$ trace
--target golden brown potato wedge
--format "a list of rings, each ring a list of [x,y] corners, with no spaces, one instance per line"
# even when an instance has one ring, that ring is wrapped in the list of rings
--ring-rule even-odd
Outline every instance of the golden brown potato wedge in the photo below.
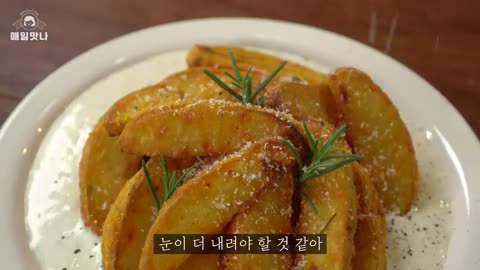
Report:
[[[84,223],[96,233],[101,235],[104,222],[110,209],[110,206],[114,201],[118,193],[126,181],[134,175],[140,167],[142,156],[128,154],[121,151],[116,138],[110,137],[104,127],[102,118],[98,122],[89,136],[84,146],[82,156],[79,167],[81,210]]]
[[[190,254],[157,254],[153,255],[153,234],[211,234],[220,233],[232,218],[251,204],[256,197],[261,196],[263,191],[274,183],[279,181],[286,174],[291,174],[295,159],[289,150],[283,143],[283,138],[267,138],[251,144],[220,161],[216,162],[210,167],[199,173],[179,188],[163,206],[149,232],[145,244],[140,262],[140,269],[146,270],[175,269],[188,258]]]
[[[355,253],[352,259],[353,270],[386,270],[386,222],[382,203],[376,190],[370,179],[368,171],[364,167],[355,162],[354,166],[356,191],[357,191],[359,204],[358,223],[355,238]]]
[[[154,107],[170,104],[176,101],[182,100],[192,102],[203,99],[233,100],[233,96],[227,93],[209,78],[204,72],[204,68],[194,68],[176,73],[168,77],[160,83],[137,90],[125,96],[116,102],[109,110],[106,115],[105,125],[110,135],[115,136],[119,135],[128,121],[144,110]],[[209,68],[209,71],[225,82],[230,82],[231,80],[224,72],[234,73],[228,69],[217,69]],[[256,87],[264,78],[264,74],[260,72],[251,72],[252,82],[252,87]],[[272,82],[263,90],[266,91],[276,84]],[[240,91],[238,89],[232,86],[233,90]]]
[[[266,191],[261,197],[257,198],[253,206],[245,211],[238,214],[231,222],[226,233],[237,234],[289,234],[293,233],[291,222],[292,214],[292,198],[294,186],[293,174],[286,174],[277,182],[273,183],[273,186]],[[282,269],[287,270],[291,269],[293,263],[291,254],[225,254],[223,259],[226,270],[257,269]]]
[[[196,254],[189,256],[187,260],[178,267],[177,270],[222,270],[223,268],[221,260],[221,255],[217,254]]]
[[[106,270],[138,270],[140,257],[148,231],[152,225],[158,211],[145,178],[143,170],[141,168],[131,179],[127,181],[121,190],[112,206],[104,224],[102,246],[102,252],[103,268]],[[147,167],[155,188],[158,194],[163,194],[163,172],[160,160],[159,158],[152,158],[147,163]],[[189,160],[168,160],[168,165],[170,173],[174,170],[179,171],[191,166],[193,162]]]
[[[297,233],[304,234],[315,234],[323,232],[327,234],[327,254],[315,254],[297,255],[295,263],[299,269],[327,269],[336,270],[351,269],[351,261],[354,251],[354,238],[357,221],[357,209],[358,205],[354,182],[353,166],[349,164],[329,173],[310,180],[306,183],[312,188],[304,189],[304,191],[318,208],[318,215],[303,197],[300,204],[300,215],[296,227]],[[326,124],[322,124],[319,122],[309,121],[307,125],[313,136],[317,138],[329,138],[333,133],[333,126]],[[349,153],[350,150],[344,141],[339,138],[334,146],[341,148],[341,153]]]
[[[128,94],[114,103],[107,112],[104,124],[110,136],[118,136],[122,131],[126,123],[135,115],[144,109],[158,105],[166,105],[182,99],[180,93],[167,86],[165,83],[161,82],[154,85],[148,86]]]
[[[163,155],[174,158],[198,156],[215,155],[234,152],[248,142],[252,142],[268,136],[279,136],[286,137],[292,140],[298,147],[305,141],[295,128],[286,120],[289,116],[276,111],[261,108],[261,107],[217,100],[203,100],[190,105],[158,108],[143,113],[129,122],[118,140],[122,148],[126,152],[150,156]]]
[[[360,162],[371,172],[371,179],[379,192],[385,208],[390,209],[399,209],[402,214],[407,214],[416,196],[418,177],[418,170],[413,145],[408,130],[395,107],[379,86],[374,83],[365,73],[352,68],[339,68],[331,77],[329,83],[337,103],[340,113],[340,121],[348,124],[346,131],[347,138],[355,153],[365,156]]]
[[[335,115],[337,115],[335,101],[328,85],[324,84],[310,85],[293,82],[283,82],[278,84],[275,88],[270,89],[266,94],[266,105],[282,111],[286,111],[292,114],[295,119],[303,121],[308,119],[325,120],[331,123],[335,123]]]
[[[269,73],[273,72],[282,62],[283,60],[275,56],[261,52],[237,47],[214,46],[197,45],[191,48],[187,56],[187,63],[189,67],[207,66],[232,68],[232,64],[228,53],[228,49],[231,49],[234,55],[236,62],[240,69],[246,70],[252,66],[257,70],[262,70]],[[282,70],[277,75],[278,78],[293,76],[309,83],[316,84],[326,82],[328,77],[327,75],[298,64],[288,62]]]

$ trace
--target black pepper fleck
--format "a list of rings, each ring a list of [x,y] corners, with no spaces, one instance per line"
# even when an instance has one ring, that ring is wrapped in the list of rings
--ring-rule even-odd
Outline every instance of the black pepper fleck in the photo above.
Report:
[[[81,250],[80,249],[76,249],[75,251],[74,249],[74,254],[78,254]]]

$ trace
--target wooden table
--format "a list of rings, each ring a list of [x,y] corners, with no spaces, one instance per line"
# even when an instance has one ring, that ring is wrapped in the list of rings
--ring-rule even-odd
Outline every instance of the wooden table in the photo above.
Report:
[[[315,26],[343,34],[365,43],[389,54],[417,72],[442,92],[465,117],[479,137],[480,131],[480,0],[425,0],[421,1],[387,0],[338,0],[334,1],[302,0],[291,1],[285,0],[268,1],[250,0],[200,0],[148,1],[109,0],[87,1],[60,1],[2,0],[0,6],[0,125],[18,103],[32,88],[49,74],[70,59],[99,44],[118,36],[146,27],[173,21],[204,17],[229,16],[261,17],[292,21]],[[13,23],[24,9],[35,9],[46,23],[49,36],[47,42],[22,42],[10,41],[10,32],[14,30]]]

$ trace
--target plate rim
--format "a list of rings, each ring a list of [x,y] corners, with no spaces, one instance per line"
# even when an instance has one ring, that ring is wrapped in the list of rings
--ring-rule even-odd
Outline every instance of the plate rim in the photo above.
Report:
[[[312,26],[297,23],[268,19],[233,17],[226,17],[186,20],[153,26],[135,31],[121,36],[96,46],[70,60],[51,73],[31,90],[15,108],[3,124],[0,130],[0,149],[8,149],[0,153],[0,168],[6,175],[0,183],[6,185],[0,200],[0,210],[8,216],[14,218],[0,219],[0,236],[5,240],[0,246],[9,245],[15,247],[1,253],[0,257],[3,261],[13,263],[11,269],[31,269],[32,262],[25,260],[25,255],[32,257],[29,251],[27,237],[24,226],[18,226],[18,222],[24,223],[24,211],[14,211],[14,205],[23,204],[26,183],[26,179],[20,180],[25,182],[16,184],[10,179],[21,178],[21,172],[13,172],[7,168],[23,169],[23,175],[29,170],[44,135],[57,117],[64,110],[62,103],[67,104],[86,89],[80,90],[70,89],[70,93],[63,94],[61,100],[53,95],[51,101],[43,104],[42,108],[34,108],[43,113],[38,115],[38,119],[44,122],[43,132],[36,132],[37,127],[31,124],[15,125],[33,111],[32,107],[40,106],[34,102],[41,100],[41,94],[48,94],[48,85],[60,77],[64,73],[68,74],[72,70],[78,69],[107,49],[118,48],[118,53],[122,51],[120,47],[126,47],[141,36],[156,32],[172,32],[172,29],[187,29],[193,25],[211,25],[219,24],[232,26],[246,24],[287,29],[296,29],[303,33],[311,32],[326,36],[334,40],[343,42],[393,64],[397,68],[415,80],[426,86],[428,96],[433,97],[443,110],[442,115],[446,115],[449,122],[456,131],[461,133],[461,142],[455,141],[456,135],[449,132],[445,135],[449,142],[454,141],[453,150],[461,149],[460,156],[467,160],[480,157],[480,142],[470,126],[458,111],[440,92],[424,79],[412,70],[393,58],[363,43],[339,34]],[[110,63],[107,73],[112,72],[116,69],[124,67],[136,62],[140,58],[122,59],[119,63]],[[478,225],[480,213],[479,205],[470,214]],[[480,191],[480,184],[471,183],[472,178],[465,179],[473,190]],[[479,261],[480,257],[471,259],[469,265],[473,265]],[[14,242],[19,239],[26,241],[26,246]],[[476,230],[475,239],[480,240],[480,230]],[[20,141],[27,150],[24,155],[21,147]],[[480,172],[478,169],[468,166],[469,170]],[[95,74],[97,79],[102,77],[106,74]],[[144,51],[144,55],[148,57],[152,52]],[[81,81],[76,81],[77,85],[87,84]],[[463,160],[459,159],[460,165],[467,163]],[[17,176],[9,179],[9,175]]]

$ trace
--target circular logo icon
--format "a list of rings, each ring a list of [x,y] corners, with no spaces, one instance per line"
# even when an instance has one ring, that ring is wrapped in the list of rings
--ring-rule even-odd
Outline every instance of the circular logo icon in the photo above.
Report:
[[[24,29],[30,31],[35,29],[36,27],[37,29],[37,24],[38,20],[35,14],[33,13],[25,13],[27,14],[23,14],[21,18],[21,22]]]
[[[43,21],[39,19],[39,15],[36,11],[32,10],[25,10],[20,13],[20,18],[12,24],[15,26],[17,30],[22,29],[28,31],[32,31],[36,29],[38,29],[42,30],[46,25]]]

